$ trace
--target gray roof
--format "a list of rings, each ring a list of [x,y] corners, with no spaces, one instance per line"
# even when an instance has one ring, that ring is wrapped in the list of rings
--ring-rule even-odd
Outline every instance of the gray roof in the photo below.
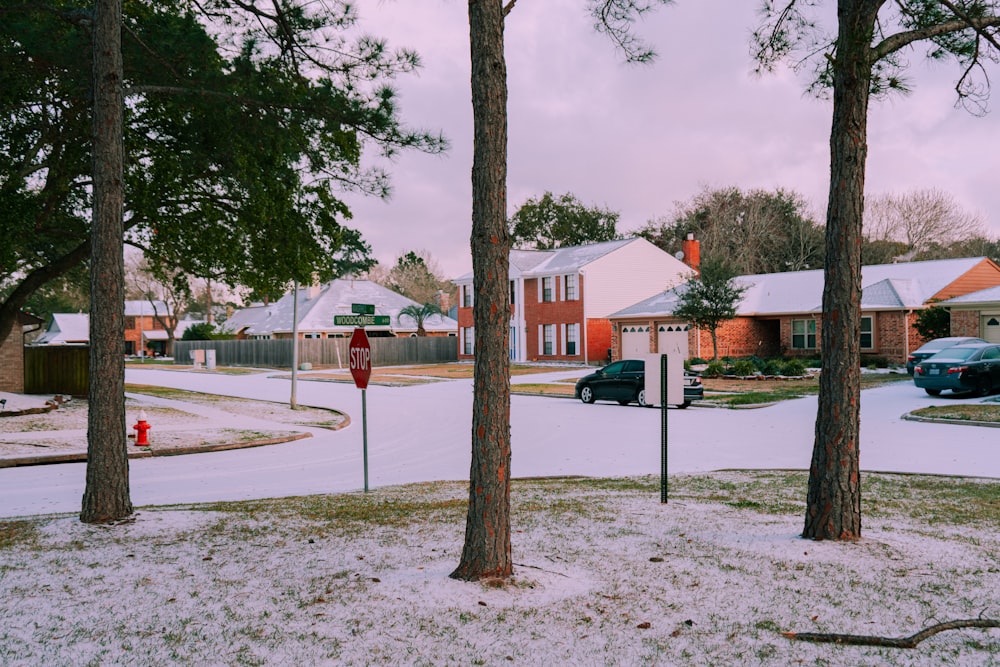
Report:
[[[124,314],[127,316],[168,316],[172,314],[172,308],[165,302],[161,300],[155,300],[151,302],[148,300],[126,300],[124,303]]]
[[[350,333],[355,327],[334,324],[335,315],[352,315],[352,304],[374,304],[375,315],[389,315],[390,326],[370,326],[365,328],[370,331],[416,332],[416,322],[405,316],[399,321],[399,312],[408,306],[421,306],[417,302],[371,281],[346,278],[334,280],[319,287],[299,288],[298,293],[298,329],[300,333],[317,332],[329,332]],[[246,335],[271,335],[275,333],[291,333],[293,328],[293,298],[290,292],[273,304],[256,306],[237,311],[222,325],[226,330],[232,332],[244,331]],[[459,325],[452,318],[435,315],[424,321],[424,329],[429,332],[456,332]]]
[[[864,266],[862,270],[862,309],[869,310],[904,309],[921,307],[948,285],[983,261],[982,257]],[[736,276],[734,281],[748,288],[737,308],[737,314],[747,316],[758,316],[821,312],[824,279],[822,270]],[[679,293],[675,287],[613,314],[612,318],[655,315],[669,315],[677,305]]]
[[[89,342],[89,314],[72,314],[56,313],[52,315],[52,320],[44,333],[39,336],[33,341],[33,345],[49,345],[84,344]]]
[[[604,242],[559,248],[550,250],[532,250],[512,249],[509,256],[510,278],[557,275],[577,272],[587,265],[614,251],[638,240],[638,238],[629,238]],[[454,279],[454,283],[470,283],[474,275],[470,272]]]

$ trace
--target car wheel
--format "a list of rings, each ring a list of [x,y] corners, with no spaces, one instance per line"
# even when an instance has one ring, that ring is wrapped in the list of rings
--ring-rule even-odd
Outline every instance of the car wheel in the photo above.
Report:
[[[580,394],[581,401],[587,404],[592,404],[595,399],[592,388],[590,386],[586,386],[581,389]]]
[[[687,400],[685,400],[685,401],[677,406],[680,409],[685,409],[691,405],[691,401]]]
[[[925,391],[928,395],[933,396],[938,396],[941,394],[941,390],[937,389],[932,389],[926,388]]]
[[[989,395],[992,391],[992,382],[989,376],[981,376],[977,381],[976,388],[974,392],[977,397],[984,397]]]
[[[645,401],[645,389],[640,389],[636,396],[636,401],[640,407],[648,407],[649,404]]]
[[[624,406],[629,404],[630,402],[631,401],[623,400],[618,400],[619,405],[620,405]]]

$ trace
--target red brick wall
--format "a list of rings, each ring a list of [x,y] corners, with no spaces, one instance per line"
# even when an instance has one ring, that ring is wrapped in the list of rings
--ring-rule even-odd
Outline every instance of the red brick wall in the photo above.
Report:
[[[951,315],[951,335],[956,336],[968,336],[979,337],[982,335],[981,330],[981,312],[978,310],[952,310]]]
[[[586,328],[586,341],[588,348],[588,357],[593,360],[594,351],[600,349],[600,361],[606,358],[607,349],[610,345],[610,322],[606,320],[588,320],[585,324],[583,314],[583,276],[578,279],[578,300],[560,301],[562,294],[561,280],[553,279],[553,302],[539,302],[539,279],[526,279],[524,285],[524,298],[523,309],[526,328],[524,343],[527,361],[583,361],[584,328]],[[576,355],[559,355],[563,347],[562,334],[562,324],[579,324],[581,329],[578,342],[580,353]],[[541,325],[555,325],[554,355],[542,355],[539,346],[539,329]]]
[[[742,357],[753,356],[766,357],[780,355],[780,338],[778,334],[778,328],[774,322],[769,320],[758,320],[746,317],[738,317],[723,323],[716,331],[719,357]],[[698,330],[693,336],[689,355],[709,359],[714,357],[711,332]],[[700,341],[700,351],[697,347]]]
[[[15,322],[7,339],[0,344],[0,390],[15,393],[22,393],[24,389],[23,331],[20,322]]]

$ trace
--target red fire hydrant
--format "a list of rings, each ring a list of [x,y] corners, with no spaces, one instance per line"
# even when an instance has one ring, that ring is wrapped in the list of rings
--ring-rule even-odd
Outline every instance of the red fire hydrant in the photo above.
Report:
[[[149,442],[147,432],[152,428],[147,421],[147,416],[144,410],[140,410],[138,418],[138,423],[132,427],[137,431],[136,446],[149,446]]]

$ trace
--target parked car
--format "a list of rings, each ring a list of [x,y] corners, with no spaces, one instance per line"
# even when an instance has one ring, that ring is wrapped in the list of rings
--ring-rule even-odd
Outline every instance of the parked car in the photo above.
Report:
[[[1000,385],[1000,344],[980,343],[969,343],[949,347],[916,365],[914,375],[914,382],[917,387],[922,388],[931,396],[936,396],[945,390],[950,390],[954,393],[972,393],[977,396],[986,396]]]
[[[623,406],[635,401],[641,406],[649,405],[645,398],[645,369],[643,360],[620,360],[580,379],[576,384],[575,397],[588,404],[598,400],[615,400]],[[676,407],[685,408],[693,401],[704,399],[704,388],[699,375],[690,371],[685,371],[684,382],[684,402]]]
[[[913,352],[909,354],[906,363],[907,373],[912,376],[916,365],[922,361],[945,349],[959,344],[970,343],[987,343],[984,339],[973,337],[943,337],[929,341]]]

